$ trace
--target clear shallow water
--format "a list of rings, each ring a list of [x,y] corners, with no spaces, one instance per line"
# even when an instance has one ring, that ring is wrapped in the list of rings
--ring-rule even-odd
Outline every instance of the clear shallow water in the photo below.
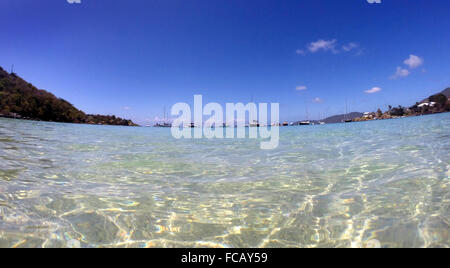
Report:
[[[0,119],[0,247],[378,247],[450,247],[450,113],[422,117],[361,123],[281,128],[280,148],[270,151],[259,150],[259,140],[174,140],[169,129],[76,125]]]

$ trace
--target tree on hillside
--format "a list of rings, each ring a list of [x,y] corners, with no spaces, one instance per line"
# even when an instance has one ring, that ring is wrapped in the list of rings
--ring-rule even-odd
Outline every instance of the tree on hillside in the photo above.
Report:
[[[377,110],[377,117],[380,118],[381,118],[383,114],[380,108]]]
[[[390,113],[391,116],[403,116],[405,115],[405,111],[404,107],[400,106],[399,106],[395,108],[391,108],[389,113]]]

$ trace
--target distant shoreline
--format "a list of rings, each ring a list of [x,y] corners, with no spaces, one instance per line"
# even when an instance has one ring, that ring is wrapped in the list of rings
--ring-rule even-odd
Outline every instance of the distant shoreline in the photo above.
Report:
[[[129,125],[131,126],[126,125],[110,124],[97,124],[93,123],[75,122],[71,122],[53,121],[49,121],[31,118],[17,117],[16,117],[9,115],[0,114],[0,118],[10,119],[28,121],[40,122],[49,123],[70,124],[78,125],[82,125],[101,126],[108,126],[127,127],[143,127],[137,124],[135,125]]]
[[[47,121],[37,119],[25,118],[19,118],[11,116],[0,114],[0,118],[20,120],[27,121],[42,122],[47,123],[70,124],[77,125],[100,126],[106,126],[129,127],[135,127],[144,128],[143,126],[139,125],[130,126],[122,125],[99,124],[79,123],[69,122]],[[429,116],[443,114],[450,113],[450,112],[431,113],[427,114],[422,114],[409,116],[395,117],[380,119],[364,120],[348,122],[339,122],[325,124],[328,125],[344,124],[355,123],[359,123],[379,121],[387,121],[392,120],[405,119],[417,117]],[[287,126],[278,126],[283,128],[290,127],[306,127],[303,125],[292,125]],[[322,125],[316,124],[312,124],[308,126],[320,126]],[[159,128],[157,127],[151,126],[150,128]],[[250,128],[250,126],[245,126],[245,128]],[[270,127],[272,126],[267,126]]]

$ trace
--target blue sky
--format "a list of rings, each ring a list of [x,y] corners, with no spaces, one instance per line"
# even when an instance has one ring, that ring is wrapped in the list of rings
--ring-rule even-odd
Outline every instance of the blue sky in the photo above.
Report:
[[[370,4],[365,0],[297,0],[293,1],[197,0],[81,0],[81,4],[68,4],[66,0],[2,0],[0,4],[2,32],[0,47],[0,66],[9,70],[13,63],[18,74],[35,85],[69,101],[87,113],[115,114],[145,124],[163,115],[163,106],[169,108],[176,102],[193,102],[193,94],[203,94],[204,102],[280,102],[280,119],[290,121],[304,119],[306,104],[311,118],[343,113],[347,102],[349,111],[374,111],[379,107],[385,110],[388,105],[409,105],[450,86],[450,2],[439,0],[382,0],[382,4]]]

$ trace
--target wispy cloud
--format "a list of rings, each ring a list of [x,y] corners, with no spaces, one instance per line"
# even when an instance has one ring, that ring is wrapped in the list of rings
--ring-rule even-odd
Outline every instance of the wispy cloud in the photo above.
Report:
[[[306,54],[305,50],[301,49],[297,49],[296,52],[296,54],[301,55],[306,55]]]
[[[332,39],[328,40],[324,39],[319,39],[319,40],[312,42],[308,43],[304,49],[298,49],[296,50],[296,54],[301,55],[305,55],[309,53],[328,52],[332,52],[330,53],[337,54],[343,52],[350,52],[356,50],[358,50],[357,55],[358,55],[362,54],[362,50],[360,47],[360,45],[354,42],[351,42],[344,45],[339,45],[337,39]]]
[[[397,67],[396,73],[389,78],[392,79],[396,79],[405,77],[409,76],[410,72],[410,71],[401,67]]]
[[[132,108],[128,106],[125,106],[120,109],[125,110],[127,111],[132,109]]]
[[[346,45],[342,46],[342,48],[344,51],[349,52],[355,49],[359,48],[359,45],[355,43],[351,42]]]
[[[408,59],[407,58],[404,62],[404,64],[409,66],[410,69],[413,69],[418,67],[422,65],[424,61],[423,59],[418,56],[414,55],[411,54]]]
[[[316,103],[322,103],[323,101],[321,98],[317,97],[313,99],[313,102]]]
[[[336,39],[330,40],[322,40],[322,39],[315,42],[311,42],[308,46],[308,50],[312,53],[315,53],[322,50],[323,51],[330,51],[334,53],[337,53],[338,51],[336,48],[336,44],[337,40]]]
[[[378,87],[374,87],[370,89],[365,91],[366,94],[374,94],[380,92],[382,89]]]
[[[303,91],[307,90],[307,87],[305,86],[297,86],[296,89],[298,91]]]

